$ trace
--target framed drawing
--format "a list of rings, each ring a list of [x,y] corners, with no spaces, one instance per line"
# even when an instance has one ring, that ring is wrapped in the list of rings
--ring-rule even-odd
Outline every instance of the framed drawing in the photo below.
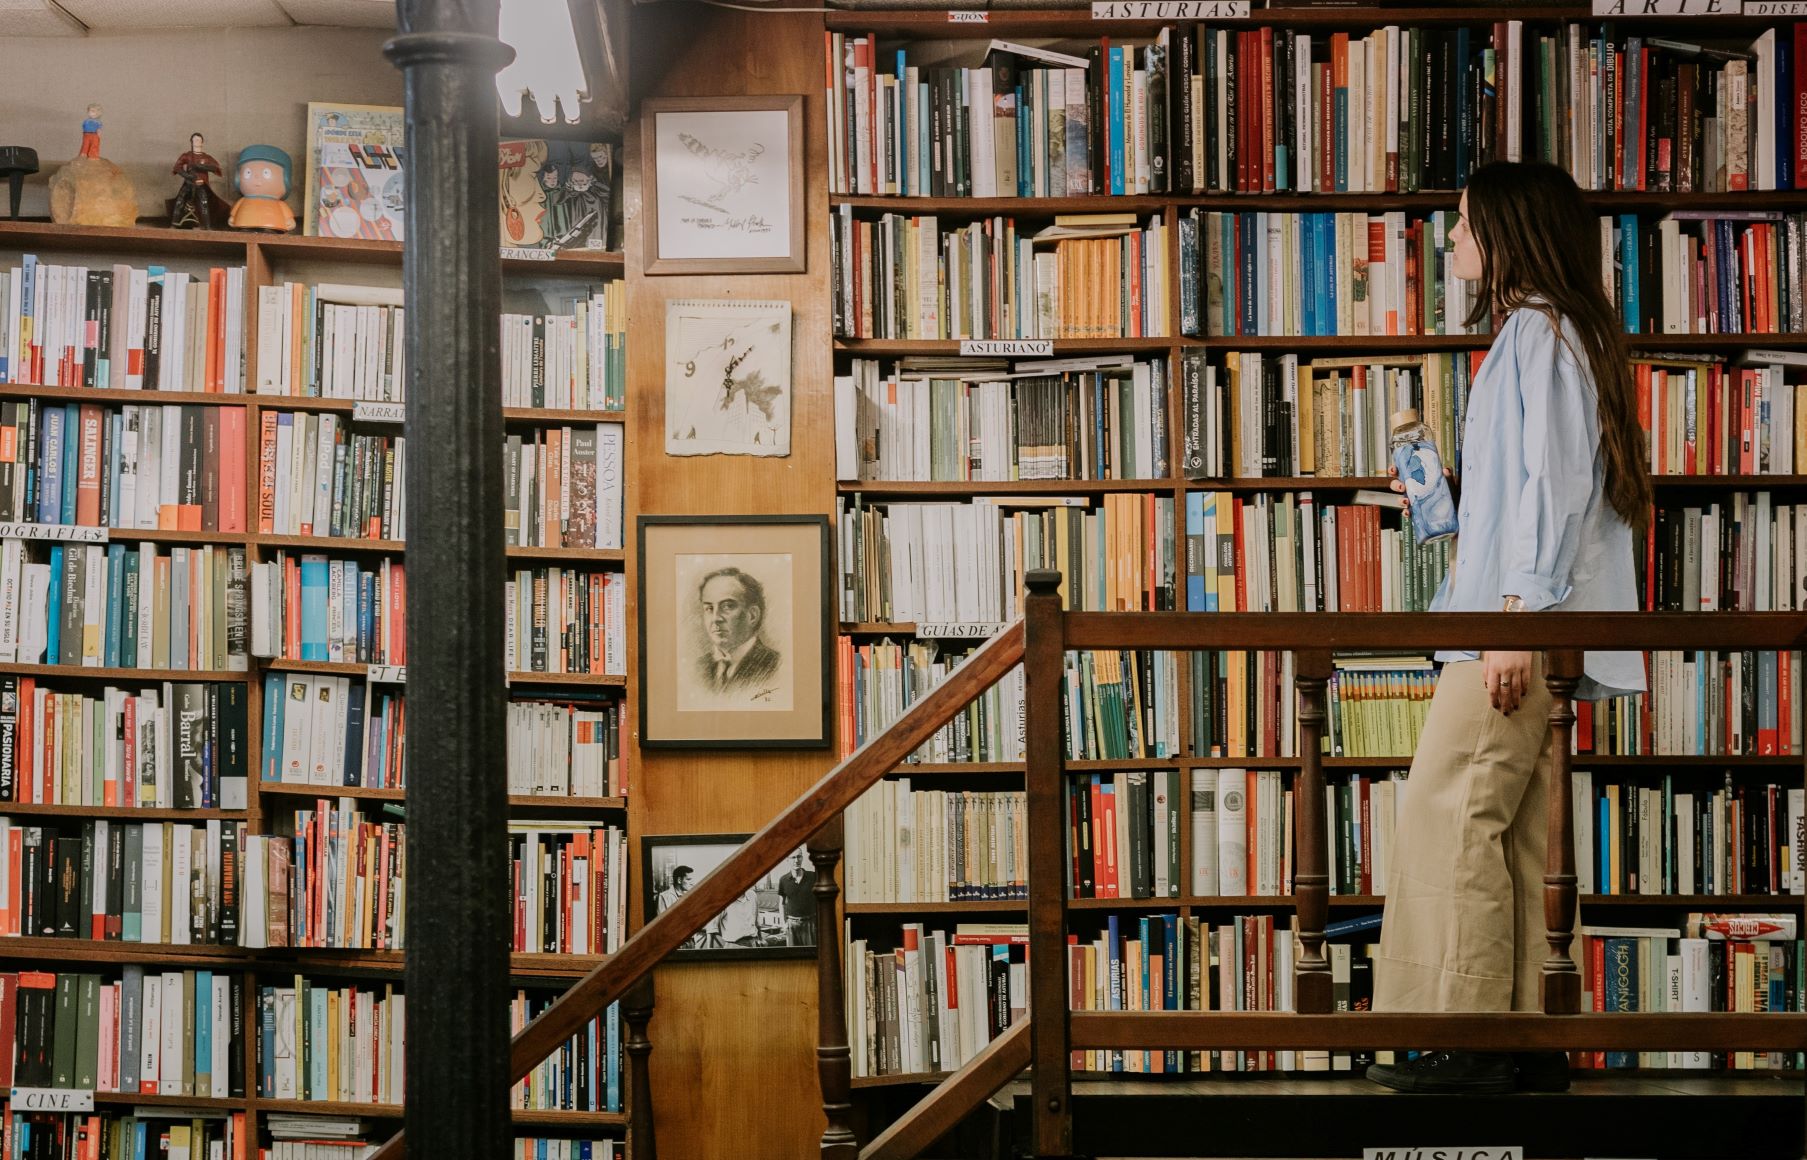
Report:
[[[787,301],[673,300],[666,305],[666,453],[671,456],[717,454],[782,457],[790,455],[791,403],[791,304]]]
[[[674,952],[674,960],[745,960],[759,958],[814,958],[816,945],[815,870],[806,848],[798,847],[785,862],[736,899]],[[672,905],[737,850],[751,834],[718,835],[655,835],[643,837],[643,916],[649,921]]]
[[[642,104],[644,268],[646,274],[802,272],[806,267],[802,169],[804,144],[801,95],[646,99]]]
[[[304,205],[304,234],[311,236],[401,241],[404,235],[403,175],[405,162],[403,108],[311,102],[307,108],[306,199]]]
[[[751,515],[747,516],[640,516],[638,526],[640,730],[642,746],[674,748],[821,748],[829,745],[831,678],[831,609],[828,546],[829,522],[827,516]]]

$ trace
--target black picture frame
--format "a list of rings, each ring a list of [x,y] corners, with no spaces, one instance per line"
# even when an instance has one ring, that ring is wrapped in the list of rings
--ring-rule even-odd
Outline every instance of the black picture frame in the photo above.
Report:
[[[671,955],[672,961],[749,961],[779,959],[813,959],[817,953],[814,887],[816,871],[806,846],[802,846]],[[641,838],[643,915],[648,922],[662,911],[674,870],[689,869],[688,883],[691,890],[753,835],[747,834],[714,834],[710,835],[649,835]],[[800,853],[806,876],[787,891],[784,883],[792,879],[793,858]],[[802,926],[793,924],[799,897],[807,920]]]
[[[823,749],[832,743],[834,599],[832,587],[829,518],[825,515],[764,515],[640,515],[636,523],[636,557],[639,600],[637,669],[641,747],[657,749]],[[747,647],[746,640],[712,640],[703,620],[702,583],[729,570],[754,579],[763,594],[750,652],[740,654],[727,674],[705,672],[706,658],[720,658],[722,647]]]

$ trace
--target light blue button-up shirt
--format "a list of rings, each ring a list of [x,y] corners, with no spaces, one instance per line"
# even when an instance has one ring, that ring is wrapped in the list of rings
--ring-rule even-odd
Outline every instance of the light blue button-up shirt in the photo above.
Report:
[[[1636,611],[1634,534],[1607,501],[1595,383],[1579,359],[1580,344],[1571,324],[1563,325],[1567,341],[1562,343],[1547,316],[1532,308],[1519,308],[1506,319],[1473,381],[1463,437],[1457,557],[1432,603],[1432,611],[1498,612],[1506,595],[1521,596],[1526,610]],[[1636,652],[1587,652],[1576,696],[1592,699],[1645,689],[1643,656]],[[1476,652],[1447,651],[1436,654],[1441,661],[1478,659]]]

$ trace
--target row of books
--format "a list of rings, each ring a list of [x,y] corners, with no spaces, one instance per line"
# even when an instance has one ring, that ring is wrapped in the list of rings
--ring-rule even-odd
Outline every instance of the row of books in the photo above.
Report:
[[[886,375],[877,360],[853,359],[849,375],[836,377],[837,421],[854,451],[854,463],[842,463],[838,477],[845,481],[994,481],[1060,479],[1154,479],[1168,471],[1168,377],[1165,359],[1138,360],[1128,355],[1049,362],[1017,362],[1008,369],[905,360]]]
[[[1650,224],[1632,213],[1600,218],[1603,277],[1629,333],[1757,334],[1796,333],[1807,327],[1799,260],[1807,214],[1757,211],[1688,210],[1673,212]]]
[[[1471,333],[1465,321],[1473,304],[1472,286],[1451,274],[1449,234],[1460,216],[1454,211],[1436,211],[1420,217],[1399,210],[1382,213],[1219,212],[1193,209],[1184,220],[1196,221],[1196,231],[1181,230],[1183,271],[1195,262],[1205,284],[1203,328],[1207,336],[1441,335]],[[1184,243],[1195,233],[1198,240],[1190,255]]]
[[[1676,651],[1650,652],[1647,662],[1648,693],[1577,703],[1577,741],[1579,753],[1638,755],[1663,753],[1720,756],[1756,756],[1800,753],[1803,737],[1800,653],[1796,652]]]
[[[1648,531],[1643,586],[1644,605],[1651,609],[1681,611],[1789,611],[1799,606],[1807,579],[1807,504],[1776,503],[1771,491],[1733,492],[1718,502],[1696,506],[1657,506]]]
[[[245,452],[245,412],[243,408],[187,405],[103,407],[97,404],[61,404],[34,399],[0,403],[0,518],[28,523],[240,533],[246,531]]]
[[[245,630],[245,548],[237,546],[162,547],[152,543],[29,543],[9,538],[0,542],[0,660],[24,664],[231,671],[244,671],[248,664]]]
[[[1804,820],[1803,789],[1776,783],[1740,780],[1727,773],[1718,788],[1687,791],[1677,788],[1672,775],[1665,774],[1657,784],[1634,779],[1592,787],[1596,776],[1580,773],[1587,811],[1577,815],[1579,855],[1593,860],[1593,892],[1604,894],[1799,894],[1807,891],[1807,874],[1797,842]]]
[[[1118,772],[1069,776],[1066,786],[1067,836],[1067,891],[1075,898],[1145,898],[1177,896],[1180,891],[1180,775],[1178,770]]]
[[[245,1095],[242,975],[208,970],[148,972],[138,965],[125,965],[116,981],[95,973],[25,971],[0,974],[0,1077],[8,1086],[74,1088],[94,1091],[221,1099]]]
[[[907,778],[881,780],[857,800],[846,814],[846,858],[844,864],[844,890],[848,902],[925,902],[1028,899],[1025,795],[1020,791],[954,791],[915,789]]]
[[[626,832],[616,826],[592,828],[534,822],[510,824],[513,913],[513,949],[518,952],[593,955],[613,953],[624,939],[627,916]]]
[[[1582,926],[1576,948],[1583,988],[1582,1009],[1605,1013],[1682,1011],[1752,1013],[1802,1011],[1807,998],[1799,984],[1804,952],[1793,915],[1738,915],[1689,914],[1679,928]],[[1800,1066],[1800,1053],[1751,1051],[1581,1051],[1575,1059],[1583,1067],[1621,1069],[1644,1067],[1694,1069],[1778,1070]]]
[[[1128,760],[1176,756],[1179,742],[1177,668],[1174,654],[1162,652],[1100,651],[1065,654],[1063,744],[1070,760]],[[856,646],[844,637],[839,644],[842,717],[848,752],[885,729],[950,674],[967,654],[964,646],[882,641]],[[944,727],[913,757],[924,762],[1023,760],[1024,718],[1020,669],[1002,678]]]
[[[324,536],[379,539],[406,539],[406,441],[403,436],[354,433],[343,417],[331,413],[315,414],[263,411],[260,416],[258,530],[262,534]]]
[[[573,674],[620,674],[626,672],[626,643],[625,576],[618,572],[588,571],[553,566],[515,570],[506,584],[505,662],[510,671]]]
[[[239,850],[249,851],[244,822],[210,819],[203,822],[122,822],[101,818],[67,826],[27,824],[17,819],[0,819],[0,935],[186,945],[232,945],[239,943],[240,905],[251,897],[239,873]]]
[[[510,1107],[522,1109],[619,1112],[624,1109],[621,1079],[622,1046],[619,1003],[611,1003],[602,1015],[592,1019],[510,1090]],[[511,1031],[517,1033],[550,1006],[553,997],[542,993],[517,991],[510,1002]],[[578,1156],[578,1152],[563,1153],[548,1148],[546,1159],[562,1155]],[[614,1152],[604,1151],[582,1155],[613,1156]],[[538,1151],[525,1153],[533,1160],[540,1160]]]
[[[0,382],[52,386],[229,393],[243,392],[245,372],[245,279],[243,266],[211,267],[204,275],[152,265],[144,268],[121,263],[103,267],[46,263],[29,253],[0,276]]]
[[[619,700],[598,698],[587,700],[510,700],[507,719],[508,781],[510,794],[558,797],[625,797],[628,789],[627,757],[622,744],[621,704]]]
[[[1126,45],[1104,38],[1082,56],[993,40],[980,67],[927,67],[911,63],[905,48],[882,53],[875,37],[827,33],[830,192],[865,195],[1050,197],[1111,194],[1242,192],[1401,192],[1457,188],[1486,160],[1544,159],[1567,167],[1584,188],[1706,192],[1807,187],[1807,157],[1797,141],[1805,26],[1766,30],[1747,48],[1620,34],[1612,26],[1572,23],[1527,37],[1521,20],[1500,20],[1474,30],[1386,26],[1365,34],[1183,25],[1160,28],[1148,45]]]
[[[1416,546],[1411,515],[1391,492],[1357,492],[1351,504],[1325,503],[1310,491],[1250,495],[1196,491],[1186,494],[1186,608],[1197,611],[1332,612],[1426,611],[1450,565],[1448,543]],[[1399,510],[1400,527],[1384,526],[1383,513]]]
[[[293,946],[347,949],[400,950],[404,945],[406,893],[406,827],[402,822],[374,820],[352,799],[329,800],[322,797],[313,808],[293,810],[291,860],[287,899],[273,889],[266,894],[271,912],[286,903]],[[248,897],[259,897],[247,876]]]
[[[253,563],[249,579],[250,651],[257,657],[307,661],[329,661],[395,665],[405,665],[406,579],[403,561],[385,558],[372,563],[359,559],[333,559],[318,553],[291,554],[284,549],[272,559]]]
[[[540,1138],[518,1136],[512,1141],[512,1160],[620,1160],[626,1155],[624,1142],[614,1139],[580,1139],[560,1137]],[[281,1156],[271,1160],[284,1160]]]
[[[891,503],[868,508],[861,497],[840,501],[842,619],[851,622],[875,621],[975,625],[998,625],[1020,616],[1028,571],[1051,568],[1062,572],[1062,606],[1074,610],[1105,611],[1167,610],[1176,607],[1172,497],[1153,494],[1110,493],[1093,500],[1073,498],[976,498],[966,503]]]
[[[1022,1018],[1027,1010],[1027,970],[1022,948],[1009,946],[1011,937],[924,931],[921,923],[905,923],[895,950],[868,949],[867,939],[854,938],[849,924],[844,962],[844,989],[852,1071],[855,1078],[956,1071]]]
[[[1296,731],[1295,655],[1289,652],[1200,650],[1189,653],[1190,753],[1202,757],[1239,758],[1256,756],[1291,757],[1299,755]]]
[[[0,674],[0,801],[54,805],[137,808],[241,810],[247,808],[248,716],[243,684],[168,682],[134,691],[108,686],[97,695],[48,689],[35,678]]]
[[[508,546],[620,549],[623,543],[624,433],[621,423],[603,423],[590,427],[566,427],[538,430],[528,437],[509,436],[505,449],[504,538]]]
[[[1788,364],[1807,364],[1807,358],[1790,352],[1748,351],[1742,361],[1767,365],[1730,367],[1719,361],[1678,357],[1633,359],[1641,423],[1645,430],[1651,471],[1655,474],[1794,474],[1798,463],[1807,463],[1807,382],[1786,380],[1805,377]]]
[[[213,1160],[244,1155],[256,1145],[248,1135],[245,1111],[197,1113],[197,1109],[174,1106],[138,1106],[127,1113],[99,1112],[80,1114],[17,1111],[10,1105],[0,1112],[0,1140],[4,1140],[8,1156],[20,1160],[61,1160],[98,1155],[114,1160]],[[274,1150],[259,1149],[260,1157],[280,1155],[298,1160],[316,1160],[299,1152],[283,1152],[289,1146],[278,1140]],[[334,1153],[329,1160],[354,1160]]]
[[[292,986],[261,986],[258,993],[259,1098],[270,1099],[400,1104],[404,1097],[405,998],[393,984],[324,986],[297,975]]]
[[[371,286],[287,282],[259,289],[257,393],[264,394],[400,402],[406,397],[405,314],[400,290]],[[564,312],[502,313],[500,325],[502,385],[504,406],[591,410],[620,409],[625,399],[626,300],[624,283],[616,280],[562,302]]]
[[[401,788],[405,749],[403,701],[399,689],[387,691],[377,683],[350,677],[290,672],[266,672],[263,683],[261,781],[299,785]]]
[[[1034,233],[1020,232],[1014,218],[995,216],[961,225],[943,225],[935,215],[884,214],[875,221],[854,217],[850,206],[842,206],[830,220],[830,240],[834,258],[833,313],[836,337],[882,339],[1080,339],[1161,337],[1170,333],[1170,314],[1176,293],[1189,293],[1184,276],[1175,285],[1170,229],[1159,215],[1138,226],[1134,215],[1072,215]]]

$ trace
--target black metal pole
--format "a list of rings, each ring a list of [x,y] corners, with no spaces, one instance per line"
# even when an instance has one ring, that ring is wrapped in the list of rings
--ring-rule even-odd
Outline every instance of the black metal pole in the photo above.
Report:
[[[405,983],[410,1014],[405,1055],[407,1149],[416,1157],[483,1160],[510,1155],[508,980],[510,894],[507,872],[503,668],[502,416],[499,377],[500,274],[497,205],[498,102],[493,77],[512,54],[496,37],[499,0],[401,0],[397,34],[384,51],[404,75],[406,118],[404,280],[408,374],[405,434],[412,448],[405,487],[411,515],[407,551],[410,745]]]

